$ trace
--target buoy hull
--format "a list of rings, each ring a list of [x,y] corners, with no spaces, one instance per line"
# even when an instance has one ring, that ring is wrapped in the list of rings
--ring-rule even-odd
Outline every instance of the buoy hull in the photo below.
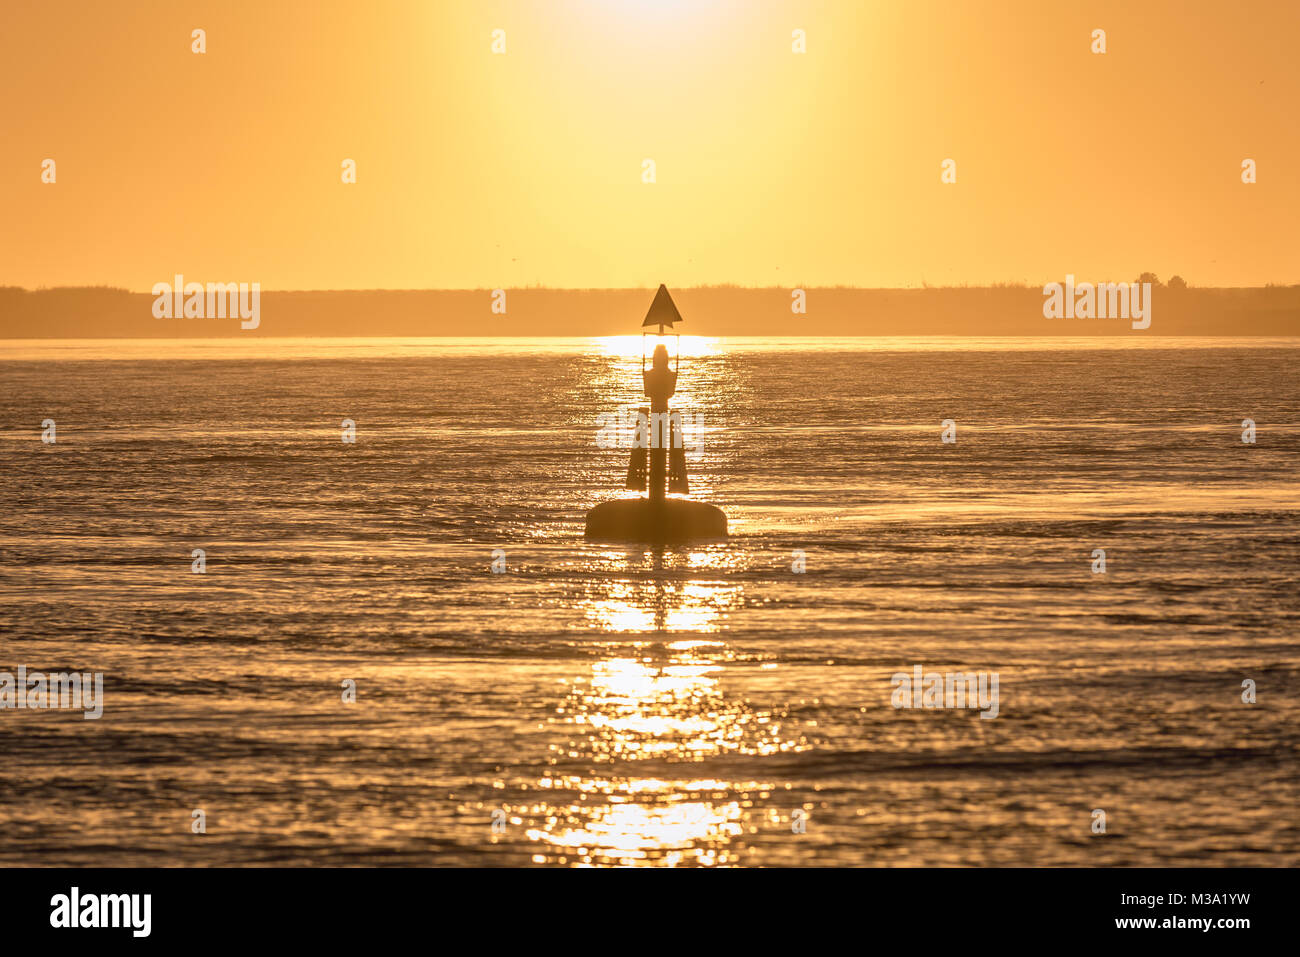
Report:
[[[585,538],[593,540],[644,542],[657,544],[692,542],[727,538],[727,518],[721,509],[708,503],[668,498],[653,502],[646,497],[605,502],[594,507],[586,514]]]

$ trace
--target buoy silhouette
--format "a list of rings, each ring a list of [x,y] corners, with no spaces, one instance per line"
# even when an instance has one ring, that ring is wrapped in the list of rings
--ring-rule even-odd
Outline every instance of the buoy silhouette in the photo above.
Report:
[[[676,364],[670,368],[669,352],[663,341],[655,344],[650,368],[646,369],[643,331],[642,372],[644,394],[652,404],[638,413],[637,442],[632,452],[624,488],[646,492],[644,497],[616,500],[595,505],[586,515],[585,538],[599,540],[614,540],[663,544],[727,538],[727,518],[720,508],[707,503],[668,497],[668,493],[687,494],[689,488],[680,417],[669,412],[668,400],[674,395],[680,363],[680,348]],[[654,338],[663,339],[666,328],[675,331],[675,324],[683,320],[665,285],[661,284],[641,326],[658,328]]]

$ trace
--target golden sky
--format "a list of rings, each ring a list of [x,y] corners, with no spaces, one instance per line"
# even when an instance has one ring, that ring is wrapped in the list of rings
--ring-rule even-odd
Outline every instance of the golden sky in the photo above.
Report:
[[[786,2],[775,0],[561,0],[395,2],[6,0],[0,42],[0,285],[115,284],[142,291],[178,272],[198,281],[259,281],[264,289],[690,285],[695,284],[895,286],[1059,279],[1126,280],[1147,269],[1207,286],[1300,281],[1300,2],[998,0]],[[1258,183],[1241,183],[1242,159],[1257,160]],[[941,162],[956,160],[957,183],[941,183]],[[341,183],[341,163],[356,160],[357,183]],[[194,28],[206,30],[207,53],[191,52]],[[57,182],[40,182],[44,159],[56,160]],[[807,53],[792,53],[792,30],[805,30]],[[1090,52],[1096,28],[1106,30],[1106,54]],[[492,53],[492,30],[505,30],[506,54]],[[656,183],[642,183],[642,160],[654,159]]]

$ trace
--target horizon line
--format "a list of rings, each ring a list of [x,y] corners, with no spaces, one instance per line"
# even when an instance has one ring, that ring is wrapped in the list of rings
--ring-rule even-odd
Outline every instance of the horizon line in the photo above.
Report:
[[[682,285],[668,287],[675,291],[711,290],[759,291],[805,289],[874,292],[899,292],[949,290],[1005,290],[1009,289],[1038,290],[1051,283],[1058,283],[1061,279],[1050,279],[1041,284],[1005,281],[982,284],[928,284],[897,286],[825,285],[798,283],[787,285],[744,285],[732,283]],[[635,292],[654,290],[655,286],[550,286],[537,284],[489,287],[351,287],[311,288],[262,288],[259,283],[259,292],[281,294],[302,293],[491,293],[496,289],[559,292]],[[64,291],[90,291],[119,292],[135,295],[157,295],[151,290],[138,290],[110,284],[71,284],[29,287],[15,284],[0,284],[0,293],[15,291],[29,293]],[[1300,280],[1255,284],[1195,285],[1187,283],[1187,290],[1251,290],[1300,288]],[[1137,282],[1137,279],[1119,280],[1106,279],[1101,282]],[[1153,284],[1160,288],[1168,288],[1167,282],[1157,281]],[[233,280],[211,280],[215,282],[228,282]],[[1096,282],[1085,278],[1082,282]]]

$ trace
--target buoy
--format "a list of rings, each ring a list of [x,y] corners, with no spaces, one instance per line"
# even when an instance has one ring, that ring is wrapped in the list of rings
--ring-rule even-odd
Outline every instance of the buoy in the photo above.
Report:
[[[586,514],[585,538],[595,540],[611,540],[662,544],[714,540],[728,537],[727,520],[722,510],[713,504],[669,497],[667,493],[687,494],[689,487],[680,419],[669,412],[668,401],[675,392],[680,360],[680,347],[674,367],[670,368],[666,344],[656,343],[650,369],[646,368],[643,332],[642,371],[644,393],[652,405],[640,411],[637,435],[645,440],[633,449],[624,488],[645,492],[646,496],[599,503]],[[656,339],[682,319],[665,285],[660,285],[642,327],[657,326]]]

